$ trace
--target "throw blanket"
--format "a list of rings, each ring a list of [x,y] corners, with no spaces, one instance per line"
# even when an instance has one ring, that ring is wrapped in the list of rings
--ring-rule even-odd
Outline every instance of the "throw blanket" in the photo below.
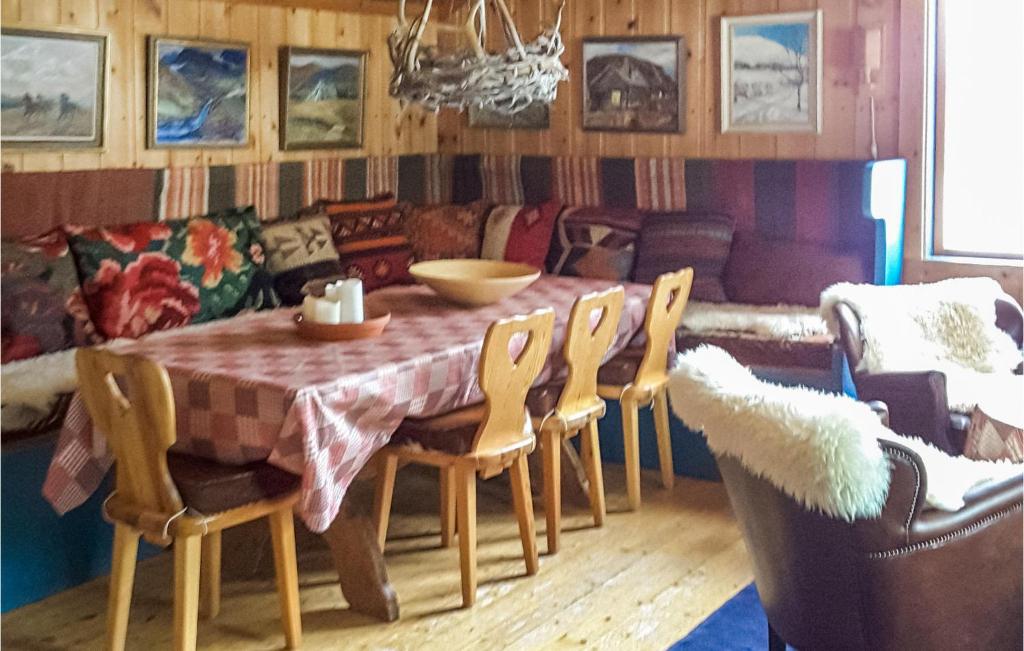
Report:
[[[821,295],[821,315],[835,337],[839,335],[833,307],[839,302],[847,303],[859,317],[864,345],[864,354],[858,369],[869,372],[902,372],[936,370],[946,374],[948,402],[951,408],[966,412],[973,409],[982,395],[1005,394],[1007,399],[1018,400],[1024,391],[1024,381],[1013,372],[1021,362],[1021,353],[1008,335],[996,327],[995,302],[997,298],[1012,300],[992,278],[958,278],[924,285],[879,286],[842,283],[829,287]]]
[[[699,333],[710,332],[745,332],[777,339],[789,340],[829,334],[825,323],[820,317],[817,309],[802,306],[780,305],[768,306],[690,301],[682,317],[682,326],[688,330]]]
[[[952,512],[964,506],[964,493],[981,482],[1009,478],[1021,473],[1021,466],[1005,462],[974,461],[963,457],[952,457],[916,438],[903,437],[884,427],[875,413],[866,405],[843,395],[827,394],[801,387],[785,387],[760,380],[722,349],[705,345],[678,356],[677,365],[670,375],[669,392],[672,408],[689,428],[703,431],[711,451],[736,457],[744,466],[808,508],[848,521],[879,516],[887,498],[891,473],[877,439],[890,440],[909,448],[921,457],[927,476],[927,505]]]

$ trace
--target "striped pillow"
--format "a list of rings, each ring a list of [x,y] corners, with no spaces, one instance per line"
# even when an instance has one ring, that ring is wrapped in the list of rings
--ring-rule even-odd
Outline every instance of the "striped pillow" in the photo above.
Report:
[[[735,223],[731,217],[710,213],[673,212],[669,213],[648,213],[644,220],[639,240],[634,278],[635,282],[651,284],[660,274],[691,266],[694,270],[694,279],[690,297],[696,300],[724,303],[727,299],[722,278],[729,255]]]

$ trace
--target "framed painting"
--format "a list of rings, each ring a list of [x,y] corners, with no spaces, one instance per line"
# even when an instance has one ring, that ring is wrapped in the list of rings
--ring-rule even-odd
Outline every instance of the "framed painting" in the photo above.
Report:
[[[468,111],[468,124],[472,128],[524,129],[529,130],[542,130],[550,128],[550,105],[539,103],[533,103],[528,107],[514,114],[510,115],[497,111],[471,106]]]
[[[190,148],[213,147],[243,147],[249,145],[249,79],[250,57],[248,44],[149,36],[149,89],[147,143],[150,148],[186,147]]]
[[[588,37],[583,39],[582,125],[585,130],[632,132],[677,133],[685,129],[685,42],[682,36],[652,36],[648,37]]]
[[[741,132],[805,132],[820,133],[822,100],[822,11],[812,11],[737,17],[721,17],[721,129],[722,133]]]
[[[360,148],[363,142],[366,52],[345,50],[284,47],[280,49],[280,148],[286,150],[329,148]]]
[[[103,144],[106,60],[107,56],[106,36],[85,33],[26,30],[3,28],[0,43],[0,138],[4,147],[51,149],[76,148],[100,148]]]

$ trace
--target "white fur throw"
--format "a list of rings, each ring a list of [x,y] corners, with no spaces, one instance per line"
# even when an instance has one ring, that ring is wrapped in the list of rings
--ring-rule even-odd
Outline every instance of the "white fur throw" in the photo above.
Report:
[[[839,302],[846,302],[859,317],[865,352],[857,369],[874,373],[938,370],[946,374],[948,402],[952,408],[966,412],[974,408],[980,397],[1005,392],[1010,399],[1019,400],[1024,391],[1024,380],[1012,372],[1021,362],[1021,354],[1013,340],[996,326],[995,302],[997,298],[1012,300],[992,278],[957,278],[930,284],[889,286],[862,285],[842,283],[829,287],[821,295],[821,315],[834,335],[839,336],[833,307]]]
[[[887,497],[890,478],[889,465],[877,442],[884,438],[907,446],[921,457],[926,470],[928,489],[926,499],[928,506],[953,511],[962,507],[965,492],[983,481],[1011,477],[1022,472],[1019,465],[968,460],[962,457],[951,457],[920,440],[900,436],[883,426],[877,416],[868,406],[845,396],[826,394],[802,387],[784,387],[760,380],[727,353],[713,346],[702,346],[678,356],[677,365],[670,375],[669,392],[672,408],[688,427],[703,432],[713,453],[735,456],[747,470],[761,477],[808,508],[848,521],[879,516]]]
[[[0,400],[2,407],[0,418],[3,430],[14,430],[28,427],[49,414],[61,394],[72,392],[77,388],[77,376],[75,364],[75,348],[8,363],[0,367]]]
[[[750,333],[776,339],[792,340],[811,336],[828,334],[828,330],[817,309],[803,306],[779,305],[770,306],[690,301],[682,317],[682,326],[688,330],[698,333],[721,331]]]

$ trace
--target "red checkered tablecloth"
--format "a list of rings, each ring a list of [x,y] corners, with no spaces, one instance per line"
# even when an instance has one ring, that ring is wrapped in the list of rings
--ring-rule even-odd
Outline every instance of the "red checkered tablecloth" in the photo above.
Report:
[[[119,340],[108,345],[116,352],[142,354],[163,364],[168,370],[175,398],[178,441],[173,449],[234,465],[263,459],[303,477],[300,515],[313,532],[329,527],[352,480],[376,451],[385,445],[403,418],[435,415],[481,401],[476,372],[484,334],[492,321],[550,306],[556,310],[555,334],[544,378],[559,372],[564,329],[575,297],[610,287],[610,282],[544,275],[533,286],[497,304],[471,309],[454,306],[420,286],[389,288],[367,296],[367,311],[382,308],[392,312],[391,323],[379,338],[345,342],[314,342],[299,337],[292,321],[294,309],[257,312],[207,324],[157,333],[138,340]],[[60,514],[80,505],[94,492],[113,461],[101,433],[95,431],[78,394],[72,400],[43,489],[44,496]],[[625,310],[609,356],[623,349],[642,325],[650,286],[626,284]]]

